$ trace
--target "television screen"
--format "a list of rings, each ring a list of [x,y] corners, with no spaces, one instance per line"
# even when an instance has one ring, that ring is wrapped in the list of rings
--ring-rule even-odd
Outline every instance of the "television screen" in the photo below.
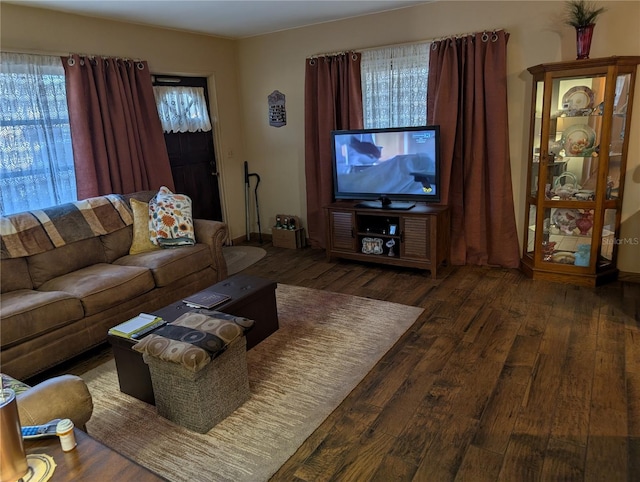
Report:
[[[368,201],[381,200],[379,204],[365,203],[365,207],[379,207],[407,209],[417,202],[440,202],[439,181],[439,126],[332,131],[334,187],[334,196],[336,200],[347,199]]]

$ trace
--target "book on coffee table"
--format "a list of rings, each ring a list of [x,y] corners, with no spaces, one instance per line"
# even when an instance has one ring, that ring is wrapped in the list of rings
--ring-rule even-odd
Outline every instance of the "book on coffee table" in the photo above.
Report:
[[[140,313],[139,315],[125,322],[111,328],[108,332],[109,334],[126,338],[138,338],[141,334],[146,333],[166,323],[161,317],[145,313]]]
[[[183,302],[189,306],[199,308],[210,309],[232,298],[228,295],[204,290],[206,291],[202,291],[183,299]]]

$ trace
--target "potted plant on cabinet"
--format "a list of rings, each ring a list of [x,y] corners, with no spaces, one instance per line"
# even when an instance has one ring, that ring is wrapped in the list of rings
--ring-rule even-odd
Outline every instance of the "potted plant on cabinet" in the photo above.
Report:
[[[577,59],[588,59],[593,32],[596,20],[600,14],[607,10],[605,7],[598,7],[593,3],[586,0],[569,0],[566,4],[566,11],[564,21],[566,24],[574,27],[576,31],[577,53]]]

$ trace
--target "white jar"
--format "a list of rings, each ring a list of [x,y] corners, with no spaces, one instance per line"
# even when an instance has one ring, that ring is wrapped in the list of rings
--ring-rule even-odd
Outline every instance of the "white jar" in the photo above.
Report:
[[[56,432],[60,439],[61,446],[63,451],[66,452],[73,450],[77,445],[74,433],[74,426],[73,422],[69,419],[64,419],[59,421],[56,427]]]

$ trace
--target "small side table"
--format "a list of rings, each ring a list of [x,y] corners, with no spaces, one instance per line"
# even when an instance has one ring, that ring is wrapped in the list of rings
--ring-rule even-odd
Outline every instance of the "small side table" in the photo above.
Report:
[[[110,480],[122,482],[131,481],[131,482],[162,481],[166,480],[138,464],[102,444],[79,429],[74,429],[77,445],[75,449],[69,452],[63,452],[58,437],[54,437],[34,440],[27,440],[24,442],[26,454],[46,454],[52,457],[57,465],[50,481],[54,482],[86,480]]]

